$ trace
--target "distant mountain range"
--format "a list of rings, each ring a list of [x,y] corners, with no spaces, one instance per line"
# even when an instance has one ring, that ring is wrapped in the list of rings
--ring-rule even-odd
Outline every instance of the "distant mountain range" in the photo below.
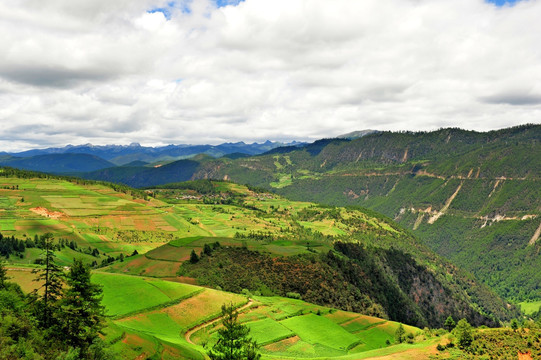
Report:
[[[46,154],[27,157],[17,157],[9,155],[0,156],[0,166],[7,166],[20,169],[51,173],[62,174],[78,172],[88,172],[116,166],[114,164],[95,155],[85,154],[66,153],[64,154]]]
[[[264,153],[275,148],[285,146],[298,146],[304,143],[294,141],[289,143],[267,141],[263,143],[255,143],[248,144],[243,142],[227,143],[216,145],[192,145],[184,144],[155,147],[148,147],[135,143],[128,145],[94,145],[90,144],[78,145],[68,145],[64,147],[56,148],[37,149],[16,153],[1,153],[0,158],[0,165],[20,168],[30,170],[55,172],[92,171],[113,166],[125,165],[136,161],[148,163],[165,162],[186,159],[198,154],[204,154],[217,158],[228,155],[233,158],[237,158]],[[74,166],[60,166],[51,162],[57,161],[61,163],[75,159],[75,157],[38,157],[45,155],[64,155],[66,154],[85,154],[100,158],[107,162],[93,161],[88,158],[82,158],[81,161],[91,161],[83,167]]]

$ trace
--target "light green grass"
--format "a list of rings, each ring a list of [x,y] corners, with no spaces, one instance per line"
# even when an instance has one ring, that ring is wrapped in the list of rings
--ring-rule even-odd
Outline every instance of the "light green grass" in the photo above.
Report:
[[[318,344],[339,350],[347,350],[360,341],[356,336],[348,332],[338,325],[325,317],[319,316],[312,314],[294,317],[281,321],[280,323],[294,332],[304,341],[311,344]]]
[[[246,324],[250,329],[250,334],[253,338],[258,344],[265,344],[275,342],[286,338],[295,334],[291,330],[284,326],[280,323],[273,320],[269,318],[261,320],[252,322]]]
[[[369,329],[358,332],[356,335],[362,342],[355,350],[360,351],[364,351],[381,348],[385,347],[387,341],[390,343],[394,343],[395,339],[394,334],[390,334],[376,327]]]
[[[173,321],[169,315],[165,313],[158,312],[156,313],[151,313],[142,318],[129,319],[116,324],[118,324],[123,327],[144,332],[165,341],[176,343],[181,339],[183,328]]]
[[[174,300],[187,297],[198,292],[199,288],[190,285],[168,282],[161,280],[124,275],[101,273],[95,273],[92,278],[92,281],[103,286],[103,298],[102,302],[106,309],[106,313],[113,316],[124,315],[155,307],[159,305],[168,303]]]
[[[541,301],[535,301],[533,302],[523,302],[519,303],[519,305],[522,311],[527,315],[531,315],[541,309]]]
[[[196,236],[192,237],[184,238],[174,240],[169,243],[169,245],[177,247],[185,246],[188,245],[194,241],[199,239],[203,237],[200,236]]]
[[[282,188],[290,185],[293,183],[292,176],[289,174],[283,174],[285,175],[280,175],[280,177],[278,181],[276,182],[272,182],[269,184],[271,187],[278,188]]]
[[[16,219],[14,218],[10,218],[6,219],[4,218],[0,218],[0,231],[15,231],[15,225]]]

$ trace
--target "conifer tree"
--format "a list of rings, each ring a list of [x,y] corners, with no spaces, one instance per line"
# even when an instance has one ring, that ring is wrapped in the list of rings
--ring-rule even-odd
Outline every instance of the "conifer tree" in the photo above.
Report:
[[[7,271],[2,261],[0,261],[0,289],[6,288],[5,287],[5,283],[7,280]]]
[[[517,319],[513,319],[511,322],[511,328],[512,328],[514,332],[516,332],[519,326]]]
[[[59,300],[62,295],[62,289],[64,281],[64,275],[61,268],[55,264],[55,259],[52,242],[53,240],[52,234],[48,233],[43,236],[45,256],[44,263],[45,267],[42,269],[36,269],[31,272],[39,274],[34,281],[42,282],[44,284],[38,289],[34,290],[33,294],[38,300],[36,303],[36,314],[40,323],[44,328],[48,328],[52,327],[54,323],[53,318],[59,306]],[[43,294],[41,297],[37,295],[39,289],[43,289]]]
[[[222,318],[223,328],[218,331],[218,342],[214,345],[212,349],[208,354],[211,360],[259,360],[261,356],[258,352],[258,346],[255,341],[248,336],[250,331],[248,327],[237,322],[238,314],[232,304],[228,305],[222,305]]]
[[[472,328],[466,319],[461,319],[457,324],[454,330],[454,334],[456,335],[458,343],[459,348],[464,349],[469,347],[473,341]]]
[[[451,332],[454,328],[457,325],[452,317],[453,316],[448,316],[444,324],[444,328],[448,331]]]
[[[405,330],[402,324],[399,324],[399,326],[396,331],[395,334],[395,339],[396,343],[402,343],[404,342],[406,337]]]
[[[199,261],[199,257],[193,249],[190,255],[190,263],[194,264],[198,262]]]
[[[74,259],[74,262],[67,276],[66,281],[67,287],[65,290],[61,305],[63,320],[60,326],[62,335],[65,341],[69,346],[80,349],[82,358],[84,358],[89,346],[98,338],[99,331],[103,328],[104,308],[101,304],[102,291],[101,286],[91,283],[91,275],[90,268],[79,259]]]

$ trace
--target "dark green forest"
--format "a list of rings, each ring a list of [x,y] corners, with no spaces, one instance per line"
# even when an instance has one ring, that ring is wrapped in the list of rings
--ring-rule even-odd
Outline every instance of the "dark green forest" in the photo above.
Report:
[[[49,246],[50,238],[46,238],[45,263],[43,269],[35,270],[43,286],[31,294],[24,294],[18,285],[9,281],[3,263],[0,264],[0,359],[61,359],[65,360],[72,359],[114,359],[114,355],[108,349],[106,344],[100,339],[99,334],[104,325],[104,309],[101,305],[101,288],[90,282],[90,269],[80,261],[75,259],[73,264],[67,273],[54,263],[53,249]]]

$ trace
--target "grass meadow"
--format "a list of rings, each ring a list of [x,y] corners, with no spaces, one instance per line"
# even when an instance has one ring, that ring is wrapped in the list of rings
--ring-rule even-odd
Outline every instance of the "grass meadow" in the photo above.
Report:
[[[527,315],[531,315],[536,312],[540,310],[541,310],[541,301],[532,301],[530,302],[523,302],[519,303],[519,305],[522,311]]]

